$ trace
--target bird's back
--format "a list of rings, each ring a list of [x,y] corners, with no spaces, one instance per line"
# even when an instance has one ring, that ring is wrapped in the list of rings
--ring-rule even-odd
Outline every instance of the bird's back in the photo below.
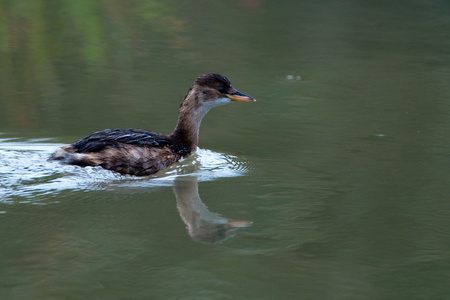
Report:
[[[55,160],[63,163],[82,166],[99,166],[123,174],[128,174],[140,176],[151,175],[165,168],[182,157],[189,154],[191,150],[175,143],[169,136],[161,135],[146,130],[134,129],[107,129],[109,130],[100,131],[79,140],[71,145],[63,147],[56,151],[50,158],[50,160]]]

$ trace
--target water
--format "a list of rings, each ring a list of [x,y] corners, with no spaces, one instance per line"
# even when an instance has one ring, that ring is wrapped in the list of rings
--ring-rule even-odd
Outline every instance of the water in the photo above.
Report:
[[[0,3],[0,16],[6,21],[0,26],[0,263],[0,299],[449,299],[450,272],[448,159],[450,54],[450,5],[443,1],[359,2],[266,1],[204,2],[155,1],[63,2],[58,4],[38,0]],[[108,128],[144,128],[168,134],[175,125],[178,106],[192,81],[202,73],[214,71],[226,75],[237,89],[257,99],[256,103],[234,103],[211,110],[202,122],[199,151],[195,156],[151,178],[124,177],[101,169],[64,166],[46,161],[49,154],[57,148],[93,132]]]

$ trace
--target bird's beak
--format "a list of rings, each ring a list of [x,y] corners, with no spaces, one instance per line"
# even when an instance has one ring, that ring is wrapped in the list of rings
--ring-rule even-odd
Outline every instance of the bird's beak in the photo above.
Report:
[[[233,101],[249,102],[253,102],[257,101],[253,98],[249,96],[244,94],[237,91],[231,94],[227,94],[226,96]]]

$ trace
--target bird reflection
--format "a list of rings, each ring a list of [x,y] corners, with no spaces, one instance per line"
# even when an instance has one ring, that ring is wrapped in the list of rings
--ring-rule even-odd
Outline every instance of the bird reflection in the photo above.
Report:
[[[206,205],[202,201],[199,195],[197,178],[193,176],[191,177],[176,177],[173,187],[177,202],[177,207],[181,217],[187,227],[189,235],[195,240],[207,244],[215,244],[220,243],[234,236],[237,229],[250,226],[253,222],[242,220],[232,220],[224,217],[216,213],[210,212]]]

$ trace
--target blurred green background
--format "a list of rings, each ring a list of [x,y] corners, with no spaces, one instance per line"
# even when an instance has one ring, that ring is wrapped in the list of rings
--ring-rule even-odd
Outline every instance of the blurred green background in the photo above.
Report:
[[[0,202],[0,298],[19,299],[450,299],[449,171],[450,85],[450,3],[446,1],[301,1],[237,0],[231,1],[75,0],[0,0],[0,182],[4,197]],[[136,187],[124,179],[101,184],[87,169],[69,169],[45,163],[46,155],[4,144],[15,140],[28,145],[43,138],[55,143],[70,143],[97,130],[109,128],[143,128],[169,134],[175,126],[179,105],[195,78],[206,71],[227,75],[235,88],[258,99],[254,104],[236,103],[214,109],[203,119],[199,147],[230,155],[229,162],[247,171],[243,176],[198,182],[200,198],[211,211],[234,219],[254,221],[222,244],[210,245],[191,239],[182,222],[171,187],[140,186]],[[49,187],[64,182],[69,185],[56,190]]]

